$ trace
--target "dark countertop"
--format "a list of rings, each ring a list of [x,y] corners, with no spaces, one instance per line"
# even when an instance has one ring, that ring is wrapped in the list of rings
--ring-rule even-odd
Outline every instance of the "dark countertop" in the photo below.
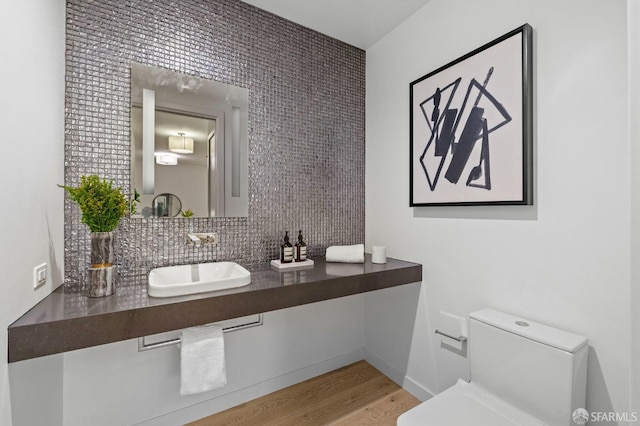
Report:
[[[174,330],[341,297],[422,281],[422,265],[390,258],[386,264],[373,264],[368,253],[364,264],[327,263],[323,258],[314,258],[315,265],[309,269],[281,272],[269,266],[251,271],[253,281],[247,286],[233,289],[178,297],[156,298],[147,296],[146,277],[141,277],[139,284],[116,289],[115,295],[102,298],[87,298],[84,293],[66,292],[62,286],[48,296],[8,327],[8,362],[14,362]]]

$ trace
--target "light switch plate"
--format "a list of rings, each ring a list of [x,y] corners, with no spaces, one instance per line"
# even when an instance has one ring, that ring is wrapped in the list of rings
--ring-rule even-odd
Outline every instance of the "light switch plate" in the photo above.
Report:
[[[47,265],[48,264],[44,263],[33,268],[33,288],[36,289],[45,284],[47,279]]]

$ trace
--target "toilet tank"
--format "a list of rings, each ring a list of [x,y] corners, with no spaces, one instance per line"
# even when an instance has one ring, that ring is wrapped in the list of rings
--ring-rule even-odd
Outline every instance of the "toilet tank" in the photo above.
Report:
[[[575,425],[572,419],[573,410],[585,407],[588,344],[586,338],[575,334],[490,309],[484,309],[470,314],[470,344],[469,351],[471,370],[471,381],[511,404],[523,410],[550,425]]]

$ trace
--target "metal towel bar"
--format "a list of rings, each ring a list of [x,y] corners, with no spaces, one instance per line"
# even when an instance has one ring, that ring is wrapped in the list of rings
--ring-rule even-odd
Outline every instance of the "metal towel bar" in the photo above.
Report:
[[[145,337],[140,337],[138,340],[138,351],[140,352],[178,344],[182,341],[180,337],[158,342],[149,344],[145,344]],[[254,327],[263,325],[263,315],[264,314],[260,313],[257,320],[250,322],[233,326],[223,328],[223,332],[229,332],[241,330]]]
[[[436,329],[435,332],[435,333],[446,337],[451,339],[462,343],[467,341],[467,337],[465,336],[463,336],[455,337],[446,333],[440,331]]]

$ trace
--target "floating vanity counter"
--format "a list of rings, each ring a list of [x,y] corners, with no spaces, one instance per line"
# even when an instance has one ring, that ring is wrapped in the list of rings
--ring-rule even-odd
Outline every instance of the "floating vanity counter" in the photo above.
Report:
[[[88,298],[83,294],[65,292],[62,286],[8,327],[8,362],[14,362],[109,343],[260,313],[422,281],[422,265],[389,258],[386,264],[373,264],[367,254],[365,264],[326,263],[323,258],[315,258],[313,268],[280,272],[268,266],[251,271],[251,283],[246,286],[227,290],[176,297],[154,298],[147,295],[146,279],[138,285],[132,285],[117,289],[116,294],[103,298]]]

